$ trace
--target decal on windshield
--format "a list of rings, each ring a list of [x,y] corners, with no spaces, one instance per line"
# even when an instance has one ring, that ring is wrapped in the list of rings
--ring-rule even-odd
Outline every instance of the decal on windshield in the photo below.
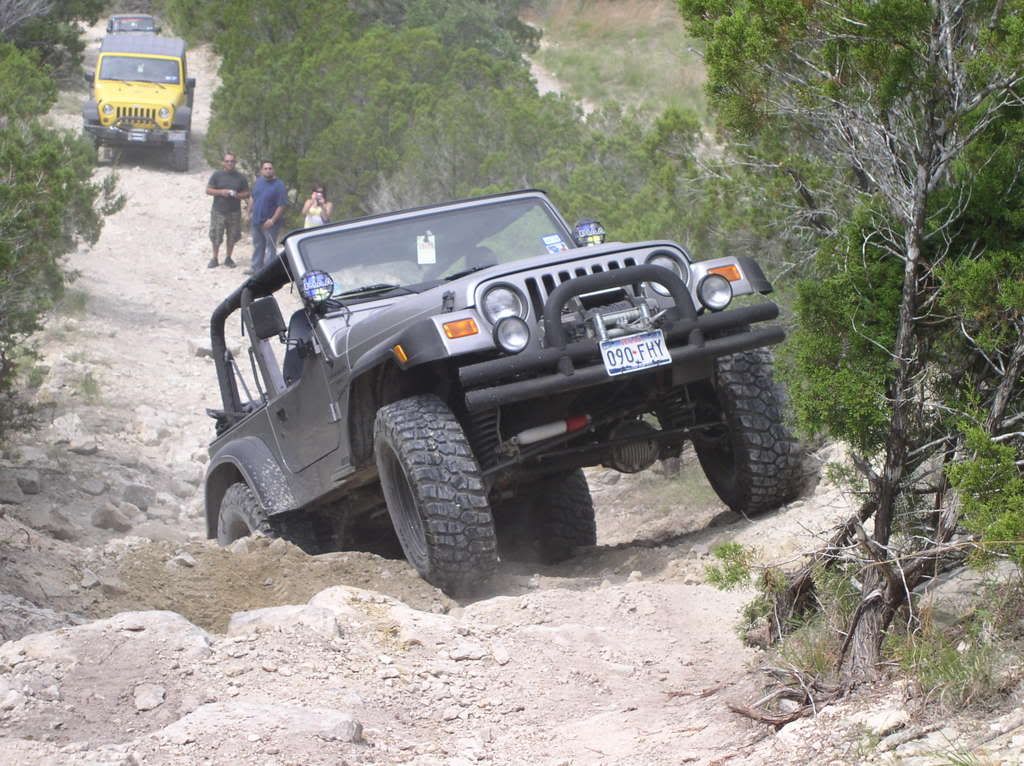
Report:
[[[556,253],[569,249],[559,234],[552,234],[542,237],[542,240],[546,248],[549,253]]]
[[[436,264],[435,237],[429,230],[422,235],[417,237],[417,263],[420,265]]]

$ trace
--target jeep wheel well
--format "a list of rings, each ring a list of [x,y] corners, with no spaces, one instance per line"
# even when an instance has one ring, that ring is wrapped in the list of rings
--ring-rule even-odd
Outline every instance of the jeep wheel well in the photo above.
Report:
[[[238,482],[244,482],[245,479],[238,467],[231,463],[222,463],[207,478],[205,484],[205,505],[207,538],[214,539],[217,535],[219,510],[225,493],[230,486]]]
[[[373,432],[377,411],[383,406],[417,394],[435,393],[445,401],[448,393],[440,363],[425,364],[408,370],[401,370],[396,363],[390,360],[363,373],[352,381],[348,410],[353,466],[360,467],[373,460]]]

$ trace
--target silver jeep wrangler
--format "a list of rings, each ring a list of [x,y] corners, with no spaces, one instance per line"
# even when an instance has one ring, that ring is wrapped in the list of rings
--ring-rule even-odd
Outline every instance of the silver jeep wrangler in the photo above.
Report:
[[[798,484],[800,448],[783,423],[784,394],[773,381],[769,346],[784,339],[782,328],[758,324],[778,317],[775,303],[749,300],[730,309],[734,297],[772,291],[756,262],[740,256],[696,262],[674,242],[605,243],[593,221],[575,232],[541,191],[526,190],[357,219],[289,233],[277,260],[252,276],[213,312],[212,343],[223,408],[209,411],[217,423],[205,485],[207,534],[225,545],[250,534],[283,535],[311,552],[362,546],[384,530],[423,577],[452,595],[463,594],[487,579],[501,557],[521,555],[551,563],[596,542],[594,509],[582,467],[600,465],[631,474],[678,453],[689,439],[712,486],[726,504],[743,514],[767,511],[793,498]],[[224,323],[237,310],[250,345],[245,376],[227,346]],[[293,285],[303,304],[285,323],[276,294]]]

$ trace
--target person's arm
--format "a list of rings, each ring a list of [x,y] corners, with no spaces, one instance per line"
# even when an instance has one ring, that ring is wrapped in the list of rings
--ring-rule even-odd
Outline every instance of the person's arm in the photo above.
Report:
[[[325,200],[322,206],[323,209],[322,214],[322,218],[325,223],[331,220],[333,209],[333,203]]]
[[[311,197],[306,199],[303,205],[302,212],[303,216],[307,215],[309,210],[313,203],[313,199]]]
[[[264,227],[271,228],[279,222],[283,216],[286,205],[280,205],[275,210],[271,217],[266,220]]]
[[[236,192],[236,197],[241,200],[249,199],[251,195],[248,185],[243,178],[243,187]]]

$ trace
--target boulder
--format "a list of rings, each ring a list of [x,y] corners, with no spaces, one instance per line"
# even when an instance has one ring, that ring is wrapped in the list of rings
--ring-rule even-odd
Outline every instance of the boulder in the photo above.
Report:
[[[122,532],[126,532],[132,528],[132,524],[128,517],[118,508],[111,504],[107,504],[97,509],[92,513],[91,522],[94,526],[99,528]]]
[[[122,495],[123,500],[136,506],[140,511],[145,511],[156,501],[156,491],[147,485],[135,483],[125,485]]]

